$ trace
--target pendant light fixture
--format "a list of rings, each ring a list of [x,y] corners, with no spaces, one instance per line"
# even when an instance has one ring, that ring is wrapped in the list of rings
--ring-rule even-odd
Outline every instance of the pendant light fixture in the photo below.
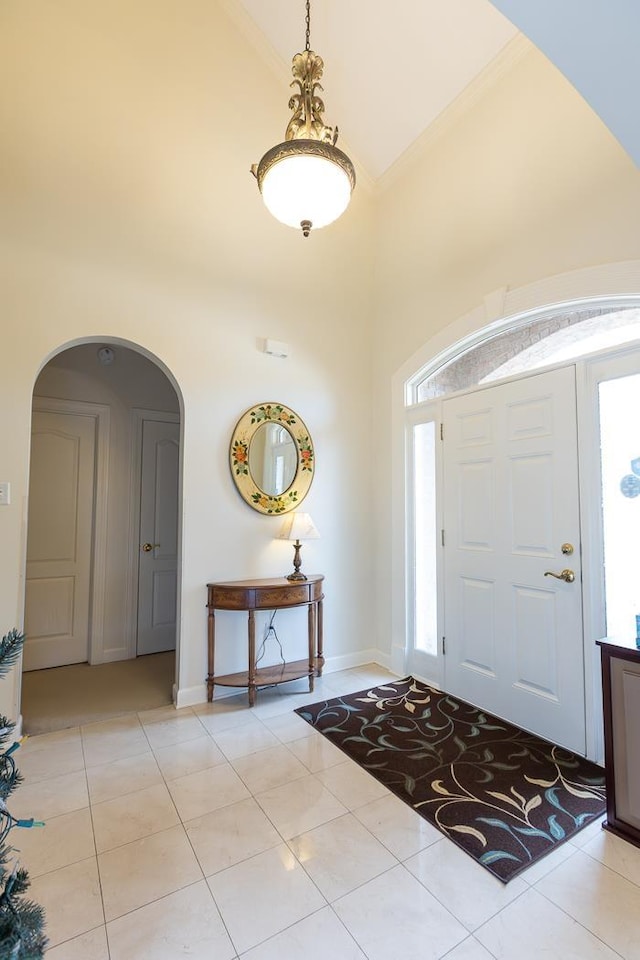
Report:
[[[355,183],[355,170],[349,157],[335,146],[339,129],[326,126],[323,120],[324,102],[316,92],[323,89],[320,83],[324,68],[323,59],[310,49],[310,0],[306,0],[306,40],[304,52],[294,55],[292,63],[293,80],[290,86],[299,88],[289,99],[289,107],[293,112],[285,133],[285,141],[271,148],[251,170],[256,178],[266,207],[276,219],[289,226],[302,229],[303,235],[307,238],[312,228],[318,229],[336,220],[347,209]]]

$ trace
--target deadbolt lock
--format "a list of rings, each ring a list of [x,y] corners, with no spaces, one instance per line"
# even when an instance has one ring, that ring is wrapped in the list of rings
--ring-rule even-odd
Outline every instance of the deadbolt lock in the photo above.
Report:
[[[561,547],[561,551],[563,555],[572,555],[574,551],[574,546],[570,543],[563,543]]]

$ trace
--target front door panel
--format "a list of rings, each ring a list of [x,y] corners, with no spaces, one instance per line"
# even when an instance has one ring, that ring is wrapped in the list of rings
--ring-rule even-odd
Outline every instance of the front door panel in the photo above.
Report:
[[[584,687],[575,385],[573,366],[485,389],[444,402],[444,472],[446,689],[455,695],[578,752],[585,752]],[[572,584],[549,576],[568,567],[576,574]],[[563,543],[572,542],[575,552],[569,557],[560,551]]]

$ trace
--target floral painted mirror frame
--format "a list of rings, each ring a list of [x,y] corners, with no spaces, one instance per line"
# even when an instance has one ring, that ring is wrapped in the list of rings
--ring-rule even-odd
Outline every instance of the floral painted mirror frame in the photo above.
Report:
[[[297,508],[309,491],[315,471],[315,453],[309,432],[303,421],[294,411],[280,403],[263,403],[249,408],[240,418],[233,432],[229,454],[231,474],[242,498],[254,509],[264,514],[282,514]],[[296,447],[297,467],[291,483],[284,492],[274,495],[263,490],[258,486],[251,473],[249,459],[251,442],[257,430],[267,422],[273,422],[285,427],[291,436]]]

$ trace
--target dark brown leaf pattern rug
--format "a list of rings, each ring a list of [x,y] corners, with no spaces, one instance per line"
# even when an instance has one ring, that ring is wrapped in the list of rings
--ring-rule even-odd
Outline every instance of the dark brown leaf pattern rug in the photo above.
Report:
[[[296,712],[355,761],[505,883],[552,850],[605,811],[604,771],[593,763],[410,677],[371,689],[299,708]]]

